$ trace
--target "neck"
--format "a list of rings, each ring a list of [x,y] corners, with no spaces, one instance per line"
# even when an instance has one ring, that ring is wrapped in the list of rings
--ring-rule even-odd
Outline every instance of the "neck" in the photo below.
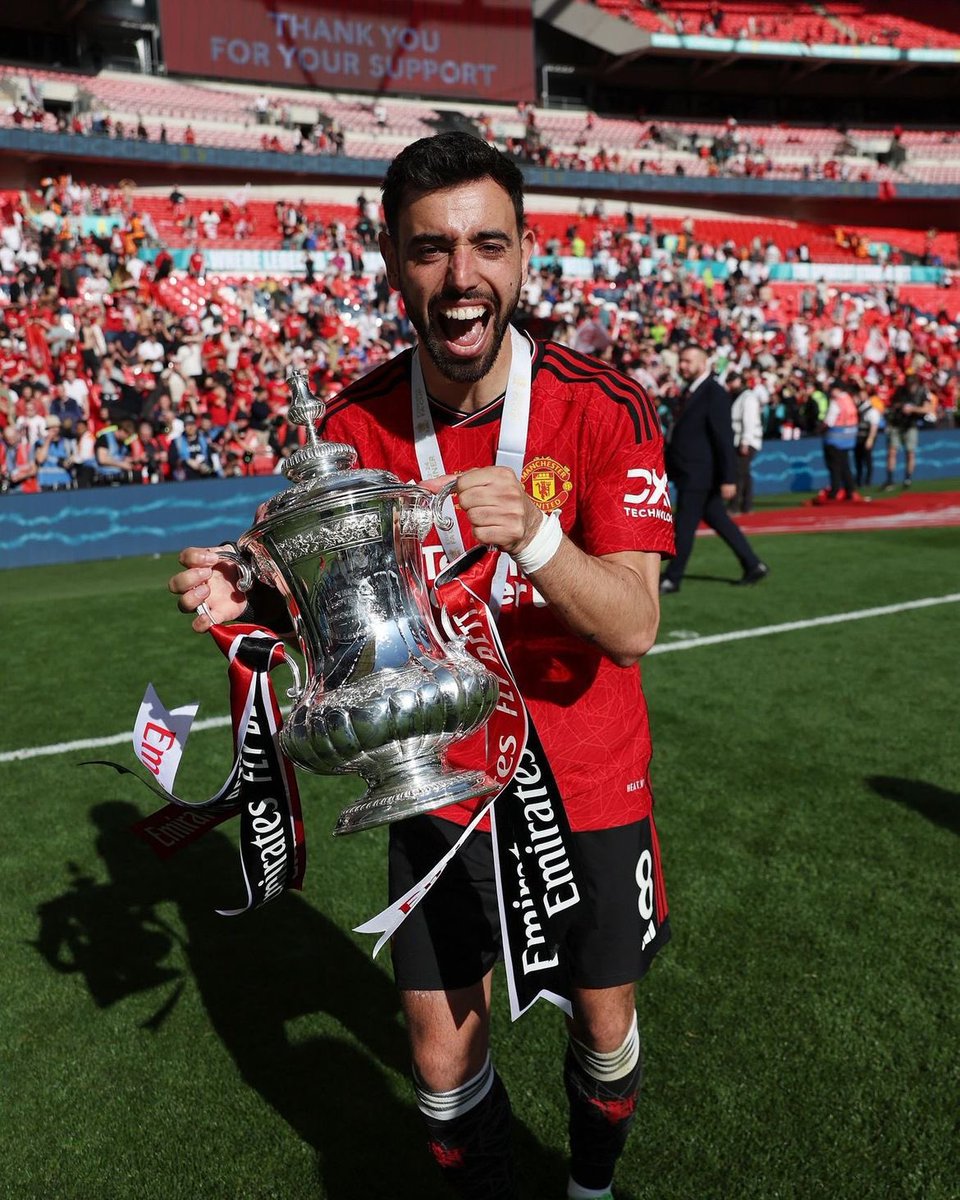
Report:
[[[512,338],[508,327],[497,356],[490,370],[478,382],[466,383],[451,380],[441,373],[428,353],[421,349],[419,355],[425,385],[428,393],[445,406],[463,413],[472,413],[481,410],[504,393],[507,386],[512,359]]]

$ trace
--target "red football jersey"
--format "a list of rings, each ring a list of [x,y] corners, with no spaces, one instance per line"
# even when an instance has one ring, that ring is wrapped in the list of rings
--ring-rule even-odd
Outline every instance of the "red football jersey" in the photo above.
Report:
[[[662,436],[655,408],[640,386],[611,367],[554,343],[534,344],[532,392],[522,484],[543,512],[559,511],[562,530],[586,553],[599,556],[625,551],[674,552],[673,524],[664,471]],[[497,625],[513,672],[550,761],[574,830],[608,828],[636,821],[649,813],[651,802],[647,773],[651,752],[648,720],[639,667],[619,668],[595,646],[570,632],[513,564]],[[390,469],[403,481],[421,478],[414,445],[410,388],[411,352],[407,351],[352,384],[330,402],[323,437],[356,446],[362,465]],[[433,403],[433,420],[447,473],[495,463],[503,398],[476,413],[462,414]],[[485,766],[483,731],[453,746],[447,755],[452,766]],[[431,584],[446,561],[435,530],[424,543],[425,576]],[[438,814],[465,825],[474,804],[447,807]],[[465,517],[460,519],[465,546],[474,544]]]

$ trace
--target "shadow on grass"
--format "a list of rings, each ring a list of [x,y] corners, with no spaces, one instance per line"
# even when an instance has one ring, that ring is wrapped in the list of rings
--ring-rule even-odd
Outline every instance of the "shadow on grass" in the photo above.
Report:
[[[444,1194],[428,1158],[419,1113],[395,1095],[385,1069],[405,1075],[410,1061],[394,984],[347,935],[293,892],[274,904],[232,919],[218,916],[213,909],[225,902],[223,884],[237,877],[237,851],[228,838],[213,830],[182,854],[163,863],[132,837],[129,826],[142,815],[133,804],[107,801],[90,810],[97,832],[97,851],[107,866],[111,882],[102,885],[67,864],[74,877],[69,890],[39,906],[40,931],[34,946],[55,971],[82,974],[94,1002],[102,1009],[134,994],[170,986],[143,1029],[158,1033],[192,975],[212,1026],[246,1081],[317,1153],[317,1171],[327,1200],[395,1200],[399,1180],[407,1191],[427,1198]],[[542,1147],[523,1126],[517,1126],[521,1166],[539,1179],[563,1179],[558,1157]],[[353,1039],[309,1033],[309,1018],[321,1012],[335,1019]],[[177,904],[183,931],[165,922],[155,908],[163,901]]]
[[[867,784],[880,796],[896,802],[917,812],[928,820],[955,833],[960,833],[960,793],[942,788],[937,785],[915,780],[884,776],[871,776],[866,779]]]
[[[734,577],[700,573],[692,573],[688,571],[684,577],[684,582],[694,582],[715,583],[725,585],[737,585],[741,576]]]

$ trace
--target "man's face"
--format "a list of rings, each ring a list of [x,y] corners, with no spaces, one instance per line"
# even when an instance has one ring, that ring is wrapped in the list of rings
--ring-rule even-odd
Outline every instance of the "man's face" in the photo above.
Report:
[[[706,357],[702,350],[694,348],[687,348],[680,353],[678,364],[678,373],[683,380],[689,383],[703,373],[706,365]]]
[[[511,317],[516,308],[534,244],[532,232],[519,232],[514,209],[507,192],[491,179],[487,178],[416,196],[401,209],[394,239],[381,233],[380,242],[390,284],[401,292],[409,317],[436,368],[446,378],[457,383],[475,383],[487,375],[496,360]]]

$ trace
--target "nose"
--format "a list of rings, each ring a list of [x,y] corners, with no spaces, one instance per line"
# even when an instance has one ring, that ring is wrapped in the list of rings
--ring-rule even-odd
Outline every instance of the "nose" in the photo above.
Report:
[[[447,269],[447,286],[461,293],[469,292],[478,282],[475,259],[472,247],[468,245],[457,245],[450,252]]]

